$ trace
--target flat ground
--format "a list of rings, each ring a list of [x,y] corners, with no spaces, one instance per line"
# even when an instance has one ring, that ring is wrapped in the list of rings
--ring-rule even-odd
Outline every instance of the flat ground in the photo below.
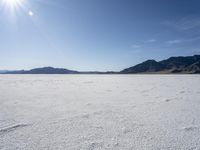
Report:
[[[200,76],[196,75],[0,75],[0,149],[7,150],[15,149],[36,150],[42,149],[51,150],[59,149],[62,150],[96,150],[162,150],[200,150]]]

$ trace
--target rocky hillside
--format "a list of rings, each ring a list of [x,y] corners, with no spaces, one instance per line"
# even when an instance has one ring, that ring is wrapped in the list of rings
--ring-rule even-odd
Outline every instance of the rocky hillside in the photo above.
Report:
[[[123,70],[119,73],[186,73],[190,74],[195,73],[200,73],[200,55],[193,55],[195,56],[179,57],[172,57],[168,59],[161,61],[158,62],[154,60],[149,60],[135,66]]]

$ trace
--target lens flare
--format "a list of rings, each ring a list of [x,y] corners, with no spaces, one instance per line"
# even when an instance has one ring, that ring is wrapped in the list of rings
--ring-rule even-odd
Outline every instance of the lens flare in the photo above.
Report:
[[[28,12],[28,15],[32,17],[34,14],[31,10]]]

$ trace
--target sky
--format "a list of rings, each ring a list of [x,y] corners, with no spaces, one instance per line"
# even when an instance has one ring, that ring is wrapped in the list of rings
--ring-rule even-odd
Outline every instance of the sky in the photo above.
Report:
[[[48,66],[71,69],[81,71],[119,71],[125,68],[130,67],[148,59],[154,59],[158,61],[173,56],[184,56],[200,54],[200,0],[104,0],[12,0],[0,0],[0,70],[9,70],[30,69],[40,67]]]

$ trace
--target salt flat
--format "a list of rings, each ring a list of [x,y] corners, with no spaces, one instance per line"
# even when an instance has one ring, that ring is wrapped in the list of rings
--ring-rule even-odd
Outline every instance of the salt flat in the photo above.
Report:
[[[44,149],[49,150],[53,150],[57,149],[64,150],[99,150],[103,149],[110,150],[200,150],[200,76],[196,75],[0,75],[0,149],[7,150],[17,149],[34,150]]]

